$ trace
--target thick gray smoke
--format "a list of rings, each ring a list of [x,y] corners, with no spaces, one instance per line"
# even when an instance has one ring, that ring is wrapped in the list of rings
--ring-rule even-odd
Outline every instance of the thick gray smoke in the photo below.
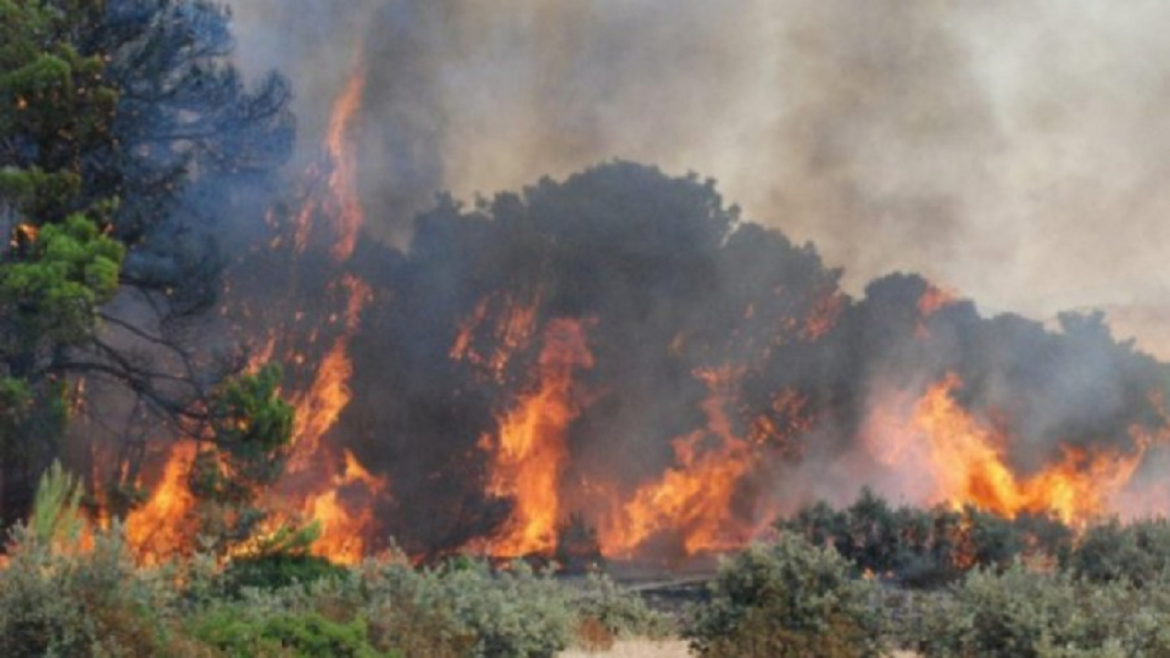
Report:
[[[1170,67],[1170,46],[1161,33],[1170,16],[1166,3],[999,1],[972,3],[818,0],[643,0],[474,2],[470,0],[235,0],[240,56],[251,69],[281,68],[296,81],[304,149],[322,132],[329,104],[352,68],[356,50],[364,43],[370,80],[365,121],[365,194],[376,232],[404,244],[412,215],[442,188],[463,197],[517,187],[544,174],[560,176],[613,157],[652,162],[678,174],[692,169],[717,178],[728,197],[740,201],[750,215],[817,245],[829,262],[846,266],[848,290],[892,269],[917,270],[998,310],[1017,310],[1042,318],[1071,305],[1154,303],[1167,294],[1170,193],[1165,188],[1170,116],[1164,111]]]

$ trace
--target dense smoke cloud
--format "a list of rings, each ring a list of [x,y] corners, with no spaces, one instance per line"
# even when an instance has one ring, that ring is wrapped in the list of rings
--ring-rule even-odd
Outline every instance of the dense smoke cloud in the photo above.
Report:
[[[1164,190],[1167,119],[1164,106],[1170,47],[1159,33],[1170,13],[1161,3],[1117,5],[1099,0],[1057,6],[1040,2],[940,3],[936,2],[785,0],[590,2],[519,1],[504,3],[395,0],[331,3],[314,0],[238,0],[235,4],[241,58],[256,71],[277,65],[297,81],[303,148],[320,135],[328,105],[353,65],[355,49],[364,44],[371,83],[364,132],[364,192],[376,232],[405,245],[413,212],[427,206],[433,192],[450,188],[460,197],[517,187],[544,174],[561,176],[612,156],[653,162],[675,173],[696,170],[713,177],[755,217],[801,240],[814,240],[829,262],[846,266],[846,285],[855,293],[872,277],[896,269],[919,271],[998,310],[1020,310],[1041,318],[1073,305],[1154,302],[1166,294],[1165,261],[1170,194]]]

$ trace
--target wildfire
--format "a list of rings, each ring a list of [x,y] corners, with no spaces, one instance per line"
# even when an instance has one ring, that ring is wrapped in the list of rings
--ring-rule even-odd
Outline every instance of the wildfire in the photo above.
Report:
[[[286,477],[275,488],[276,495],[269,501],[275,508],[293,501],[292,510],[286,509],[278,518],[297,517],[318,522],[322,531],[312,551],[336,562],[350,564],[361,560],[376,526],[373,511],[373,500],[389,491],[386,481],[372,476],[349,451],[344,452],[344,462],[339,468],[336,449],[323,441],[353,397],[348,383],[354,368],[348,352],[350,339],[358,328],[362,311],[372,298],[370,286],[352,274],[340,275],[345,300],[344,309],[327,321],[341,325],[328,350],[320,360],[307,388],[291,396],[296,412],[292,438],[293,446]],[[326,197],[308,197],[296,219],[294,241],[298,253],[305,250],[316,216],[322,212],[332,221],[336,238],[329,252],[336,263],[345,263],[352,255],[364,216],[357,188],[357,148],[354,132],[366,85],[364,65],[360,57],[350,78],[334,104],[324,144],[329,166]],[[315,343],[320,326],[309,333],[309,343]],[[319,173],[312,168],[306,176],[315,177]],[[299,362],[295,350],[287,357]]]
[[[372,295],[370,287],[358,278],[346,275],[342,280],[347,296],[344,329],[320,362],[311,385],[303,394],[295,396],[293,402],[296,414],[292,438],[294,451],[290,466],[293,471],[311,467],[314,456],[319,452],[321,439],[333,426],[352,397],[348,384],[353,368],[348,353],[348,343],[359,322],[361,311]]]
[[[676,439],[673,444],[677,465],[667,470],[658,481],[643,485],[602,528],[600,540],[603,553],[607,555],[628,555],[653,535],[663,532],[679,533],[686,554],[730,549],[742,545],[751,531],[732,522],[732,503],[738,484],[754,463],[748,442],[736,436],[728,410],[733,405],[742,369],[722,368],[695,373],[708,385],[710,395],[702,404],[708,423],[707,428]],[[716,447],[703,450],[703,445],[713,438],[717,443]]]
[[[349,451],[345,451],[343,472],[333,478],[332,487],[323,493],[308,497],[304,505],[303,513],[320,524],[322,533],[312,549],[314,554],[325,557],[336,563],[351,565],[360,562],[368,553],[367,531],[375,525],[372,502],[375,497],[385,492],[388,482],[369,473]]]
[[[490,489],[493,494],[512,497],[515,506],[504,536],[492,547],[496,554],[515,556],[537,553],[549,553],[555,547],[557,526],[561,521],[560,483],[568,458],[566,435],[569,425],[580,413],[578,398],[574,395],[573,378],[575,370],[593,368],[593,357],[587,346],[582,321],[558,319],[550,322],[544,333],[544,343],[538,366],[538,385],[535,391],[521,399],[518,405],[501,419],[498,441],[487,446],[494,451]]]
[[[273,357],[300,366],[320,336],[331,336],[328,346],[305,378],[308,384],[285,393],[296,409],[290,457],[284,478],[260,499],[270,515],[264,526],[272,529],[318,521],[322,534],[312,550],[337,562],[350,563],[360,560],[374,531],[373,498],[389,493],[387,483],[371,475],[349,452],[340,452],[324,440],[353,396],[348,383],[354,369],[348,353],[349,341],[358,327],[362,311],[373,295],[365,281],[345,272],[316,292],[326,299],[338,299],[336,313],[322,315],[317,323],[308,327],[295,323],[296,331],[270,328],[264,330],[247,368],[253,371]],[[330,239],[329,254],[339,267],[351,257],[364,216],[357,192],[357,159],[355,133],[365,86],[364,66],[360,60],[334,105],[324,144],[324,161],[305,172],[306,188],[310,193],[293,219],[291,247],[300,255],[310,246],[310,240]],[[133,511],[127,520],[129,540],[143,559],[155,559],[189,549],[194,533],[196,499],[189,488],[187,477],[197,449],[194,441],[177,444],[168,456],[159,482],[146,505]],[[269,249],[281,249],[283,240],[269,241]],[[251,318],[245,306],[244,318]]]
[[[920,477],[927,488],[925,503],[949,502],[956,505],[970,504],[1006,517],[1013,517],[1021,513],[1054,513],[1066,522],[1084,522],[1107,511],[1111,498],[1123,489],[1142,459],[1143,451],[1132,454],[1116,454],[1065,446],[1060,460],[1031,475],[1019,475],[1006,461],[1004,448],[1008,437],[977,419],[958,405],[952,394],[962,385],[957,376],[949,375],[934,385],[915,403],[907,416],[894,408],[872,414],[866,436],[872,455],[907,478]]]
[[[188,549],[192,535],[193,513],[196,501],[188,486],[188,476],[198,448],[194,441],[183,441],[173,445],[168,455],[161,479],[153,489],[149,499],[146,503],[129,514],[125,522],[127,540],[142,560],[148,563],[155,562]]]

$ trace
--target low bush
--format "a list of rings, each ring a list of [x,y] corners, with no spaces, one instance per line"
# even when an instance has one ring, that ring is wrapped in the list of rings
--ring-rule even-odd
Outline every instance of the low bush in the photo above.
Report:
[[[303,554],[276,553],[245,557],[234,559],[225,568],[219,583],[227,595],[236,596],[245,588],[270,589],[278,589],[297,584],[309,584],[322,579],[345,577],[348,573],[346,569],[318,556]]]
[[[814,655],[829,658],[877,657],[883,649],[884,623],[875,606],[880,593],[872,582],[852,578],[852,565],[831,549],[815,547],[799,537],[787,534],[772,546],[757,545],[723,563],[711,591],[710,601],[692,610],[684,632],[695,652],[707,658],[794,658]]]
[[[1139,586],[1153,582],[1164,582],[1164,577],[1170,570],[1170,521],[1163,519],[1146,520],[1123,525],[1115,518],[1090,527],[1071,550],[1061,554],[1061,566],[1076,576],[1098,583],[1126,581]]]
[[[380,652],[370,641],[365,622],[358,619],[347,622],[332,621],[316,613],[283,613],[270,616],[258,615],[238,606],[224,606],[205,614],[194,624],[192,635],[199,640],[233,658],[258,658],[270,656],[289,656],[312,658],[325,656],[341,658],[391,658],[400,654]]]
[[[40,481],[30,522],[14,527],[7,549],[8,565],[0,570],[0,656],[144,656],[167,655],[178,599],[172,569],[140,569],[136,565],[125,542],[122,528],[116,524],[110,531],[100,531],[83,542],[84,525],[79,514],[80,484],[55,464]],[[92,543],[92,547],[82,548],[82,543]]]
[[[0,656],[64,655],[147,656],[166,655],[177,597],[169,572],[137,569],[118,529],[95,537],[92,551],[62,552],[39,540],[24,526],[15,529],[9,549],[9,565],[0,571]]]
[[[1099,656],[1170,656],[1170,598],[1158,588],[1139,589],[1126,582],[1091,584],[1064,573],[1035,572],[1018,563],[1001,573],[980,569],[970,572],[962,583],[949,591],[918,597],[900,627],[901,645],[924,656],[945,658],[974,656],[1036,658],[1065,658]]]
[[[896,579],[906,586],[925,588],[941,586],[960,579],[965,571],[975,567],[1007,568],[1017,557],[1035,554],[1065,555],[1072,543],[1073,531],[1055,516],[1044,514],[1024,514],[1008,519],[969,506],[957,511],[945,506],[923,509],[905,506],[895,507],[868,489],[863,489],[858,499],[849,507],[838,510],[823,502],[806,507],[776,525],[781,531],[799,534],[815,545],[833,547],[860,570]]]
[[[607,575],[590,575],[585,587],[573,603],[573,607],[585,628],[596,630],[590,622],[594,622],[610,636],[621,639],[636,638],[660,639],[668,636],[677,630],[675,620],[666,614],[650,609],[641,597],[617,585]]]

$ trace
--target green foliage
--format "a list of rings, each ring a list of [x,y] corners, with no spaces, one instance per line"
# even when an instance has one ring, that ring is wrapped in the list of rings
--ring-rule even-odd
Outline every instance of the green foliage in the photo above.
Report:
[[[577,593],[546,574],[538,574],[522,563],[514,563],[506,571],[493,571],[487,563],[463,559],[456,568],[415,569],[403,563],[360,566],[348,580],[320,581],[316,590],[317,601],[332,600],[334,604],[370,620],[370,631],[380,649],[401,651],[406,655],[456,656],[478,658],[550,658],[570,644],[578,618],[573,608]]]
[[[833,550],[811,546],[798,536],[786,535],[773,546],[756,545],[723,563],[713,586],[709,602],[693,610],[683,633],[700,656],[725,657],[880,656],[883,648],[883,620],[873,606],[877,591],[872,582],[853,579],[851,565]]]
[[[272,484],[282,472],[291,437],[294,408],[279,397],[280,367],[270,364],[255,374],[245,375],[229,380],[216,392],[211,403],[212,439],[214,450],[202,452],[191,474],[192,492],[206,500],[239,505],[249,503],[262,488]]]
[[[343,623],[332,621],[316,613],[292,614],[288,613],[271,616],[257,616],[238,606],[229,606],[216,609],[202,617],[195,625],[193,633],[195,637],[234,658],[248,658],[279,655],[312,658],[331,656],[342,658],[375,658],[394,655],[380,652],[370,643],[365,623],[360,620]]]
[[[72,215],[63,224],[46,226],[32,244],[27,258],[0,267],[0,308],[13,326],[2,349],[9,354],[31,351],[44,344],[79,342],[95,330],[97,306],[111,300],[117,289],[119,273],[124,254],[123,246],[100,232],[95,224],[81,215]]]
[[[1074,548],[1061,554],[1061,566],[1076,576],[1098,583],[1121,581],[1129,582],[1140,587],[1150,583],[1164,582],[1165,576],[1170,574],[1170,520],[1164,519],[1147,520],[1123,525],[1115,518],[1106,522],[1091,526],[1077,542]]]
[[[303,528],[292,528],[284,525],[276,532],[257,541],[247,553],[233,557],[225,569],[222,578],[224,589],[229,595],[236,596],[244,588],[266,589],[273,590],[298,584],[306,585],[323,579],[344,577],[348,575],[348,571],[324,558],[309,554],[309,550],[319,535],[319,525],[315,522]]]
[[[929,510],[904,506],[895,508],[865,487],[856,502],[844,510],[835,510],[823,501],[801,509],[793,517],[777,522],[778,529],[798,534],[815,545],[833,547],[860,570],[893,577],[910,586],[936,586],[958,579],[964,571],[977,566],[1006,567],[1018,556],[1035,553],[1055,555],[1068,551],[1072,541],[1072,531],[1054,516],[1022,514],[1014,519],[1008,519],[967,506],[960,511],[941,506]]]
[[[137,569],[118,528],[109,533],[97,534],[92,551],[58,550],[37,537],[31,528],[22,525],[15,528],[9,549],[10,563],[0,571],[0,656],[141,656],[174,655],[168,648],[171,638],[170,629],[177,610],[178,598],[170,572]]]
[[[577,615],[584,620],[595,620],[610,636],[618,638],[665,638],[676,630],[674,619],[660,612],[650,609],[641,597],[620,587],[604,574],[591,574],[584,589],[573,604]]]
[[[1098,656],[1170,656],[1170,600],[1164,592],[1138,589],[1127,583],[1088,584],[1063,573],[1042,573],[1017,563],[999,574],[982,568],[970,572],[962,583],[948,592],[917,598],[900,631],[902,645],[925,656],[942,658],[974,656],[1025,658],[1064,658]]]
[[[79,8],[55,7],[45,2],[0,2],[0,89],[0,139],[9,149],[0,149],[0,161],[9,166],[0,178],[0,201],[12,202],[22,213],[40,223],[61,221],[69,212],[86,209],[79,199],[82,177],[82,155],[111,141],[110,131],[118,94],[102,80],[106,61],[98,55],[82,56],[68,37],[92,16]]]
[[[83,528],[84,521],[79,512],[80,502],[83,491],[80,482],[64,471],[59,462],[55,461],[41,478],[36,492],[33,509],[29,522],[29,528],[34,538],[43,545],[50,547],[66,545],[75,545]]]

